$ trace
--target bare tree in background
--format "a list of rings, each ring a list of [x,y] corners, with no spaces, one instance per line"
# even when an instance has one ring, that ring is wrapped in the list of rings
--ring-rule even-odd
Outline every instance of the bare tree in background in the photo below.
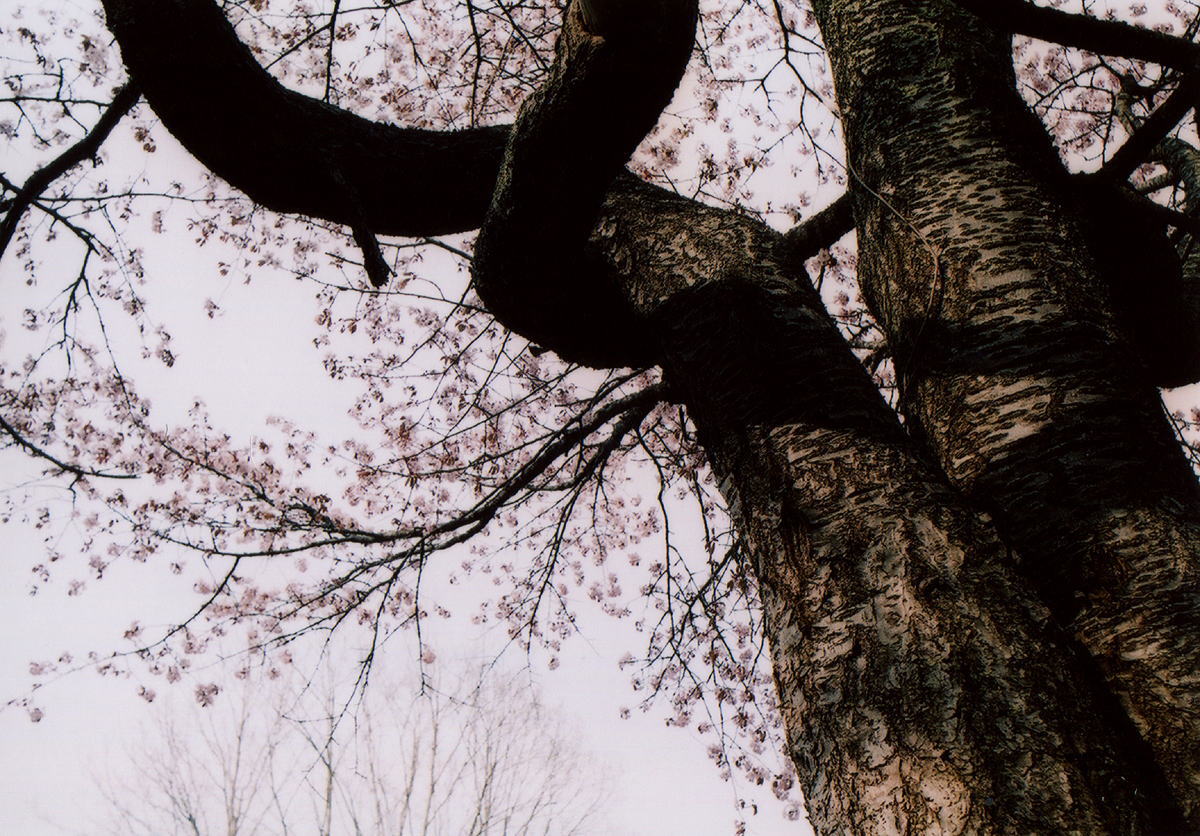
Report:
[[[418,695],[413,688],[380,681],[349,706],[334,685],[312,684],[298,691],[280,681],[236,681],[223,698],[205,706],[195,701],[156,707],[156,722],[107,766],[103,793],[113,812],[104,831],[119,836],[243,836],[275,834],[366,834],[382,836],[574,836],[604,832],[599,813],[605,795],[604,767],[590,761],[560,719],[540,702],[528,682],[491,673],[481,684],[466,681],[444,693],[430,687]]]

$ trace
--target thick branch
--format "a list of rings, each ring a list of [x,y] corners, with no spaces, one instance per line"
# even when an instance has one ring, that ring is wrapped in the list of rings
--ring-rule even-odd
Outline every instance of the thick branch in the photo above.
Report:
[[[368,233],[427,235],[480,227],[496,181],[508,127],[452,132],[412,130],[377,123],[283,88],[260,67],[211,0],[105,0],[110,26],[119,41],[129,69],[163,123],[200,161],[266,207],[347,223],[367,253],[374,251]],[[494,310],[505,324],[537,342],[593,364],[641,365],[653,362],[651,351],[622,304],[611,296],[612,268],[602,251],[592,246],[583,258],[568,254],[550,269],[536,268],[544,288],[565,287],[562,294],[546,293],[541,311],[526,295]],[[585,204],[583,191],[597,192],[617,171],[647,125],[633,128],[623,151],[610,152],[607,163],[597,163],[594,146],[617,129],[613,114],[643,109],[650,124],[672,91],[671,69],[652,102],[647,71],[634,61],[620,68],[619,81],[606,92],[595,88],[590,109],[580,99],[557,115],[561,133],[536,135],[531,149],[565,158],[566,166],[586,159],[590,174],[510,182],[502,199],[525,206]],[[848,199],[842,199],[788,234],[788,248],[804,258],[837,239],[852,224]],[[579,240],[594,218],[557,210],[549,219],[556,232],[541,223],[526,227],[537,240],[526,243],[532,248],[570,254],[583,248]],[[561,315],[572,306],[605,327],[605,335],[579,335],[577,319]],[[616,352],[572,352],[572,344],[595,343],[598,336],[618,345]],[[661,68],[670,63],[657,43],[640,60]],[[684,62],[691,44],[690,29],[679,41],[673,60]],[[647,98],[648,105],[631,102],[630,88]],[[384,265],[374,264],[373,281],[384,278]],[[595,295],[581,302],[585,286]],[[604,95],[620,99],[615,105],[604,102]]]
[[[34,172],[12,200],[0,225],[0,257],[2,257],[13,237],[21,217],[52,182],[75,166],[94,156],[119,121],[129,112],[139,99],[140,92],[134,83],[126,83],[116,94],[112,102],[105,110],[93,128],[79,141],[71,146],[45,166]]]
[[[410,130],[376,123],[283,88],[261,68],[211,0],[104,0],[110,23],[130,71],[166,128],[202,162],[269,209],[347,223],[371,250],[366,232],[423,236],[472,229],[481,226],[503,155],[508,126],[456,132]],[[790,248],[802,254],[833,242],[850,222],[845,198],[789,233]],[[619,272],[609,241],[597,239],[596,231],[583,259],[573,256],[574,284],[595,287],[611,285]],[[732,213],[706,208],[626,175],[607,197],[614,207],[652,195],[675,206],[732,217]],[[616,325],[607,334],[621,344],[612,363],[641,365],[650,361],[646,345],[636,343]],[[578,202],[580,181],[559,180],[557,188],[533,180],[527,186],[559,201],[565,192]],[[556,340],[543,332],[528,333],[520,309],[515,318],[501,315],[501,322],[554,348]],[[636,213],[638,230],[648,230],[661,241],[659,220],[652,214]],[[569,156],[583,158],[590,152],[584,144],[562,146]],[[610,113],[600,107],[582,118],[605,124]],[[536,243],[539,248],[556,243],[543,227]],[[600,309],[590,308],[594,322],[604,322]],[[330,160],[339,161],[339,171],[328,171]],[[608,314],[622,307],[608,300]],[[588,359],[597,364],[604,359],[592,354]],[[615,320],[629,325],[626,313]]]
[[[509,139],[497,189],[477,243],[473,274],[477,291],[494,313],[521,333],[573,360],[596,365],[641,365],[653,362],[648,333],[633,315],[620,289],[583,252],[606,191],[642,138],[653,127],[681,79],[692,49],[697,11],[695,0],[670,0],[642,8],[636,29],[620,25],[610,1],[569,5],[550,76],[524,104]],[[594,25],[610,27],[603,37],[587,30],[584,15],[590,12]]]
[[[356,228],[362,219],[374,233],[419,236],[464,231],[478,227],[490,199],[507,129],[498,127],[451,131],[409,129],[375,122],[284,88],[257,63],[213,0],[103,0],[109,27],[117,38],[130,74],[166,127],[202,163],[255,200],[276,211],[320,217]]]
[[[1121,90],[1114,101],[1114,113],[1131,137],[1112,162],[1095,176],[1083,176],[1081,216],[1088,220],[1083,228],[1098,268],[1110,286],[1115,313],[1155,385],[1166,388],[1191,384],[1200,379],[1200,297],[1191,243],[1200,229],[1200,219],[1192,211],[1197,179],[1191,146],[1176,136],[1164,136],[1150,148],[1150,143],[1172,127],[1162,114],[1173,101],[1179,100],[1175,114],[1188,103],[1179,90],[1150,118],[1157,119],[1157,126],[1138,116],[1131,104],[1146,93],[1128,77],[1122,77]],[[1128,166],[1138,161],[1147,150],[1151,158],[1167,167],[1166,184],[1184,182],[1188,197],[1183,212],[1157,203],[1125,182]],[[1181,247],[1167,235],[1167,226],[1176,228],[1176,238],[1184,238]]]
[[[1191,299],[1194,293],[1182,273],[1180,256],[1167,233],[1168,224],[1184,231],[1197,227],[1197,219],[1161,205],[1120,184],[1090,174],[1074,178],[1080,228],[1100,276],[1110,296],[1117,324],[1144,368],[1145,378],[1159,388],[1172,388],[1200,380],[1200,331],[1196,327]]]
[[[1115,181],[1124,181],[1141,165],[1151,160],[1157,146],[1179,123],[1189,111],[1195,107],[1200,90],[1200,69],[1186,75],[1163,103],[1159,105],[1132,135],[1114,154],[1101,170],[1100,175]]]
[[[1182,264],[1182,315],[1188,323],[1193,333],[1200,334],[1200,247],[1197,243],[1200,239],[1200,151],[1190,143],[1176,137],[1167,137],[1159,146],[1159,152],[1172,177],[1183,183],[1185,193],[1182,213],[1176,213],[1178,218],[1165,221],[1187,234],[1179,236],[1178,249]],[[1196,377],[1200,378],[1200,360],[1198,360]]]
[[[1034,5],[1026,0],[956,0],[959,6],[970,11],[998,29],[1025,35],[1049,42],[1085,49],[1099,54],[1141,59],[1166,66],[1189,70],[1200,66],[1200,45],[1163,33],[1117,21],[1105,20]]]

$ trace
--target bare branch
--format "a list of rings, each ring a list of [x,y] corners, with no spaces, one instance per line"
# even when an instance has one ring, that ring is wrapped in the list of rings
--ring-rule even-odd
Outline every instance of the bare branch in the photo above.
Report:
[[[126,66],[167,129],[207,167],[258,202],[276,211],[320,217],[354,227],[363,219],[374,233],[422,236],[469,230],[478,227],[490,199],[507,128],[493,127],[454,131],[409,129],[368,120],[320,100],[288,90],[268,74],[239,39],[219,6],[211,0],[104,0],[108,26],[119,41]]]
[[[1171,35],[1113,20],[1106,20],[1037,6],[1025,0],[955,0],[960,7],[968,10],[998,29],[1037,38],[1045,41],[1084,49],[1100,54],[1140,59],[1178,69],[1191,70],[1200,65],[1200,45]]]
[[[21,217],[52,182],[80,163],[95,156],[100,146],[107,138],[118,122],[129,112],[139,99],[140,93],[136,85],[131,82],[121,87],[112,101],[95,125],[85,136],[31,176],[12,200],[0,225],[0,257],[2,257],[13,237]]]

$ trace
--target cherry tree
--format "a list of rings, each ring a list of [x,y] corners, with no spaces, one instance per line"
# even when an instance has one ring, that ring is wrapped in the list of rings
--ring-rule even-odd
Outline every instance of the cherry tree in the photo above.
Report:
[[[577,619],[576,589],[647,637],[626,659],[643,694],[671,700],[672,722],[714,734],[713,759],[803,804],[818,832],[1173,832],[1200,828],[1200,501],[1186,437],[1200,416],[1167,413],[1159,390],[1200,381],[1195,254],[1198,141],[1189,115],[1200,76],[1195,5],[952,0],[740,0],[624,2],[106,0],[77,18],[27,3],[9,29],[5,136],[37,163],[3,179],[6,286],[24,281],[0,380],[0,429],[46,473],[8,512],[48,529],[49,555],[35,569],[37,589],[124,561],[166,562],[181,575],[204,569],[198,606],[163,636],[130,626],[134,652],[90,660],[103,669],[180,681],[211,638],[237,627],[270,666],[297,635],[358,622],[376,643],[445,612],[425,579],[493,587],[471,618],[505,622],[514,641],[557,658]],[[291,415],[242,438],[196,402],[182,415],[159,419],[144,388],[163,373],[125,369],[180,363],[155,312],[161,283],[143,267],[155,236],[182,222],[189,247],[216,251],[221,276],[296,276],[316,305],[313,372],[353,390],[351,437],[331,442]],[[35,500],[49,483],[68,493],[85,563],[59,552],[53,511]],[[176,142],[208,171],[186,182],[152,163]],[[777,744],[792,766],[770,764]],[[221,316],[211,299],[196,316]]]

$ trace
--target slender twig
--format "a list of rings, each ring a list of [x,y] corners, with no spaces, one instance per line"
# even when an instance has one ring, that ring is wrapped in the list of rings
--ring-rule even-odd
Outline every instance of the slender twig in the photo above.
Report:
[[[329,40],[326,57],[325,82],[323,100],[330,103],[332,81],[337,20],[342,0],[335,0],[329,23]]]
[[[46,165],[34,172],[13,199],[0,223],[0,258],[6,250],[14,235],[21,217],[52,182],[80,163],[95,156],[100,146],[107,138],[118,122],[131,110],[138,100],[140,93],[133,83],[127,83],[119,91],[93,128],[84,137]]]

